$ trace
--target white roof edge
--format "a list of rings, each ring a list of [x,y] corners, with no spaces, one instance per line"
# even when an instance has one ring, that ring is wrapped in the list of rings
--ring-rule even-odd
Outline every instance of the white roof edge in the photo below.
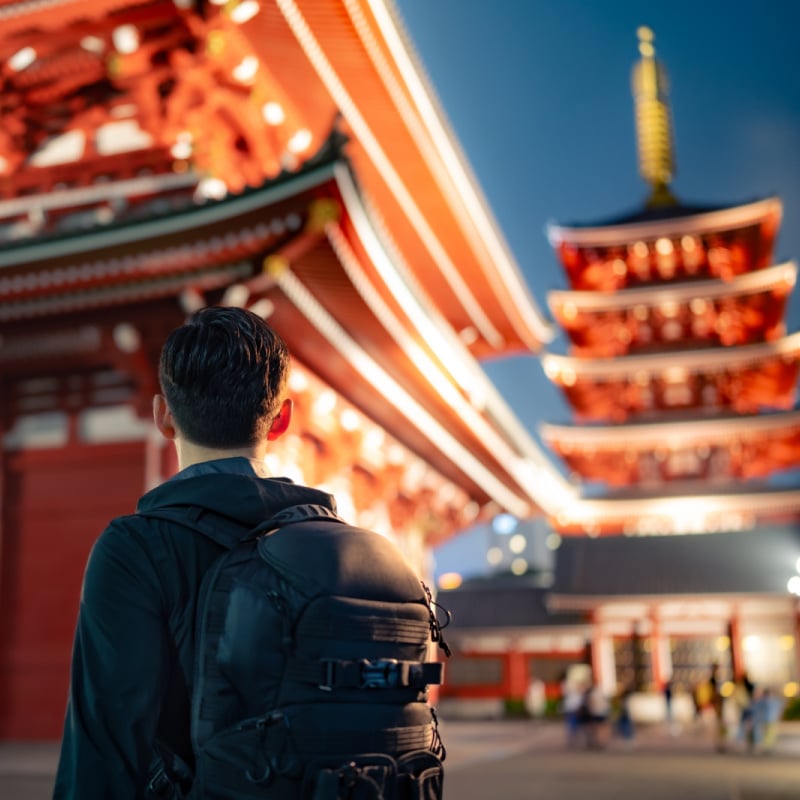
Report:
[[[453,191],[446,191],[446,195],[458,201],[480,235],[485,252],[477,254],[484,267],[488,266],[486,259],[500,272],[509,288],[508,296],[514,302],[519,314],[539,340],[532,342],[527,331],[516,330],[522,341],[527,341],[532,350],[537,350],[540,343],[552,341],[555,336],[554,327],[541,311],[505,239],[466,156],[449,122],[430,79],[416,50],[393,0],[367,0],[398,69],[403,76],[418,113],[423,120],[432,142],[446,166],[446,170],[432,170],[442,180],[450,178]],[[465,230],[465,235],[470,239],[471,231]]]
[[[80,187],[57,190],[0,200],[0,219],[14,216],[36,210],[46,210],[58,208],[69,208],[97,203],[116,198],[124,198],[145,194],[156,194],[174,189],[190,187],[200,182],[200,176],[191,172],[181,173],[167,173],[156,175],[143,176]]]
[[[546,228],[549,241],[553,247],[565,241],[579,246],[609,246],[617,244],[626,244],[633,240],[689,235],[731,229],[754,223],[771,213],[777,213],[782,216],[782,203],[779,197],[770,197],[758,201],[722,209],[663,219],[605,225],[593,227],[572,227],[549,223]]]
[[[539,427],[542,437],[546,440],[598,446],[606,443],[623,445],[627,442],[639,440],[680,441],[693,441],[699,435],[708,438],[746,432],[776,430],[790,426],[800,426],[800,409],[769,414],[749,415],[727,419],[710,419],[698,418],[690,420],[608,426],[585,426],[542,423]]]
[[[126,226],[87,231],[84,235],[67,238],[56,237],[49,239],[24,242],[7,250],[0,250],[0,269],[40,260],[90,252],[114,245],[119,245],[199,227],[226,219],[237,214],[247,213],[267,203],[273,203],[323,182],[334,175],[335,164],[323,164],[305,173],[296,175],[276,185],[262,187],[249,194],[231,195],[220,201],[212,201],[177,215],[139,221]]]
[[[701,495],[674,496],[668,497],[579,499],[558,514],[573,523],[601,524],[608,521],[618,522],[625,518],[656,516],[668,516],[673,517],[692,514],[696,517],[709,514],[731,511],[760,512],[764,511],[773,512],[783,509],[800,511],[800,489],[776,490],[762,492],[744,491],[729,495],[712,493]]]
[[[730,366],[759,360],[773,356],[800,354],[800,331],[773,341],[698,350],[684,350],[664,353],[632,355],[615,358],[601,358],[593,359],[547,353],[541,359],[546,372],[569,368],[578,376],[603,376],[627,374],[639,371],[659,372],[672,368],[678,368],[691,372],[711,372]]]

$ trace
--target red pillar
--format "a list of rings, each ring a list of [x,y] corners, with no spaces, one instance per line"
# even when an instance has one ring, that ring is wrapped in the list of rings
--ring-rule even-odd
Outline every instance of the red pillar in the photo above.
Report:
[[[590,653],[592,674],[594,683],[600,686],[605,686],[604,681],[606,677],[603,662],[603,655],[602,650],[604,638],[602,634],[602,628],[597,618],[597,614],[592,611],[591,618],[591,632]]]
[[[658,607],[654,607],[651,612],[650,650],[652,681],[655,688],[659,691],[662,689],[666,681],[666,670],[663,661],[663,655],[661,623],[658,611]]]
[[[527,665],[527,657],[513,646],[506,654],[506,684],[504,687],[504,694],[507,699],[516,700],[524,700],[527,692],[529,679]]]
[[[795,623],[794,628],[795,650],[795,657],[796,661],[795,666],[795,670],[793,680],[800,681],[800,602],[796,601],[795,604],[794,614]]]

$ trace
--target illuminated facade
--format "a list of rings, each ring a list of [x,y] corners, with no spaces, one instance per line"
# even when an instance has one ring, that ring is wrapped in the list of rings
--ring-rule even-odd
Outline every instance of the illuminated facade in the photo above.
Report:
[[[3,437],[0,601],[4,609],[0,647],[0,738],[46,738],[60,735],[81,574],[89,548],[109,518],[132,509],[140,493],[176,470],[173,453],[154,435],[148,416],[163,337],[193,310],[213,303],[245,306],[269,319],[285,337],[294,358],[291,388],[296,408],[292,431],[269,454],[272,471],[333,490],[348,518],[395,538],[424,573],[429,548],[474,519],[503,509],[527,517],[565,491],[564,482],[480,370],[478,358],[520,350],[536,351],[553,333],[530,296],[439,111],[390,5],[379,2],[277,0],[197,3],[168,0],[71,0],[6,4],[0,22],[0,242],[0,431]]]

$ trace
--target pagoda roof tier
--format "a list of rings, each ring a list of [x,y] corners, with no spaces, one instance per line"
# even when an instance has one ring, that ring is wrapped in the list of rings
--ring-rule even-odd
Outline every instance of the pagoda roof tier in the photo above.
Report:
[[[787,410],[794,406],[800,354],[800,332],[770,342],[737,346],[599,359],[592,359],[546,354],[542,360],[546,375],[562,389],[580,421],[624,421],[633,416],[675,410],[728,408],[737,413],[754,413],[764,409]]]
[[[602,482],[612,487],[661,484],[672,481],[687,480],[713,482],[765,478],[777,471],[796,468],[800,461],[800,410],[781,413],[725,418],[711,418],[609,426],[569,426],[544,424],[540,428],[542,439],[567,465],[573,474],[585,480]]]
[[[775,339],[785,334],[784,316],[787,300],[796,282],[798,268],[793,261],[737,276],[728,281],[714,280],[669,283],[610,292],[584,291],[553,291],[548,294],[548,303],[553,314],[569,336],[572,355],[586,357],[609,357],[625,355],[647,348],[684,346],[688,343],[711,345],[739,345]]]
[[[524,517],[540,503],[552,504],[563,481],[499,396],[467,348],[414,279],[400,253],[387,243],[365,204],[346,162],[336,160],[309,168],[260,188],[176,213],[89,232],[20,243],[0,253],[0,319],[4,319],[2,373],[24,375],[31,369],[30,349],[15,343],[11,323],[17,323],[23,345],[37,320],[76,319],[75,314],[113,309],[123,317],[131,308],[143,308],[142,302],[188,306],[217,302],[246,305],[264,313],[282,334],[295,358],[368,417],[482,505],[490,503]]]
[[[580,227],[548,226],[548,237],[564,268],[571,288],[578,290],[614,291],[640,285],[657,284],[674,280],[730,279],[738,275],[767,267],[773,262],[773,247],[782,217],[782,204],[778,198],[769,198],[752,203],[713,210],[682,209],[673,206],[604,225]]]
[[[263,0],[259,2],[186,4],[165,0],[76,0],[50,1],[9,4],[0,18],[0,61],[4,62],[0,143],[0,193],[8,198],[21,174],[28,183],[40,177],[38,192],[44,196],[73,164],[68,184],[82,187],[104,179],[104,161],[122,152],[161,152],[161,166],[225,183],[231,194],[253,189],[309,159],[321,147],[335,124],[347,142],[344,147],[375,218],[441,316],[447,319],[476,357],[537,350],[554,334],[528,290],[390,4],[379,0]]]
[[[756,540],[759,534],[754,530],[757,526],[793,524],[800,518],[800,491],[796,489],[748,489],[739,484],[731,487],[729,492],[716,491],[691,493],[687,492],[671,496],[662,491],[652,494],[641,493],[637,497],[586,499],[564,506],[558,514],[551,517],[550,521],[555,531],[565,535],[587,535],[591,537],[611,535],[649,536],[666,534],[723,533],[747,530]]]

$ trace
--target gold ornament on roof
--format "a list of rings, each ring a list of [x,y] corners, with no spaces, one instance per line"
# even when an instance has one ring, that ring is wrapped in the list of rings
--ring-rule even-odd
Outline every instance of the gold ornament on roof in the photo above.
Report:
[[[655,59],[654,34],[650,28],[643,26],[638,29],[640,59],[634,66],[632,72],[632,89],[635,105],[635,114],[639,167],[640,174],[653,190],[647,204],[649,208],[673,205],[677,202],[668,187],[675,173],[671,112],[668,100],[669,87],[666,73],[661,63]]]

